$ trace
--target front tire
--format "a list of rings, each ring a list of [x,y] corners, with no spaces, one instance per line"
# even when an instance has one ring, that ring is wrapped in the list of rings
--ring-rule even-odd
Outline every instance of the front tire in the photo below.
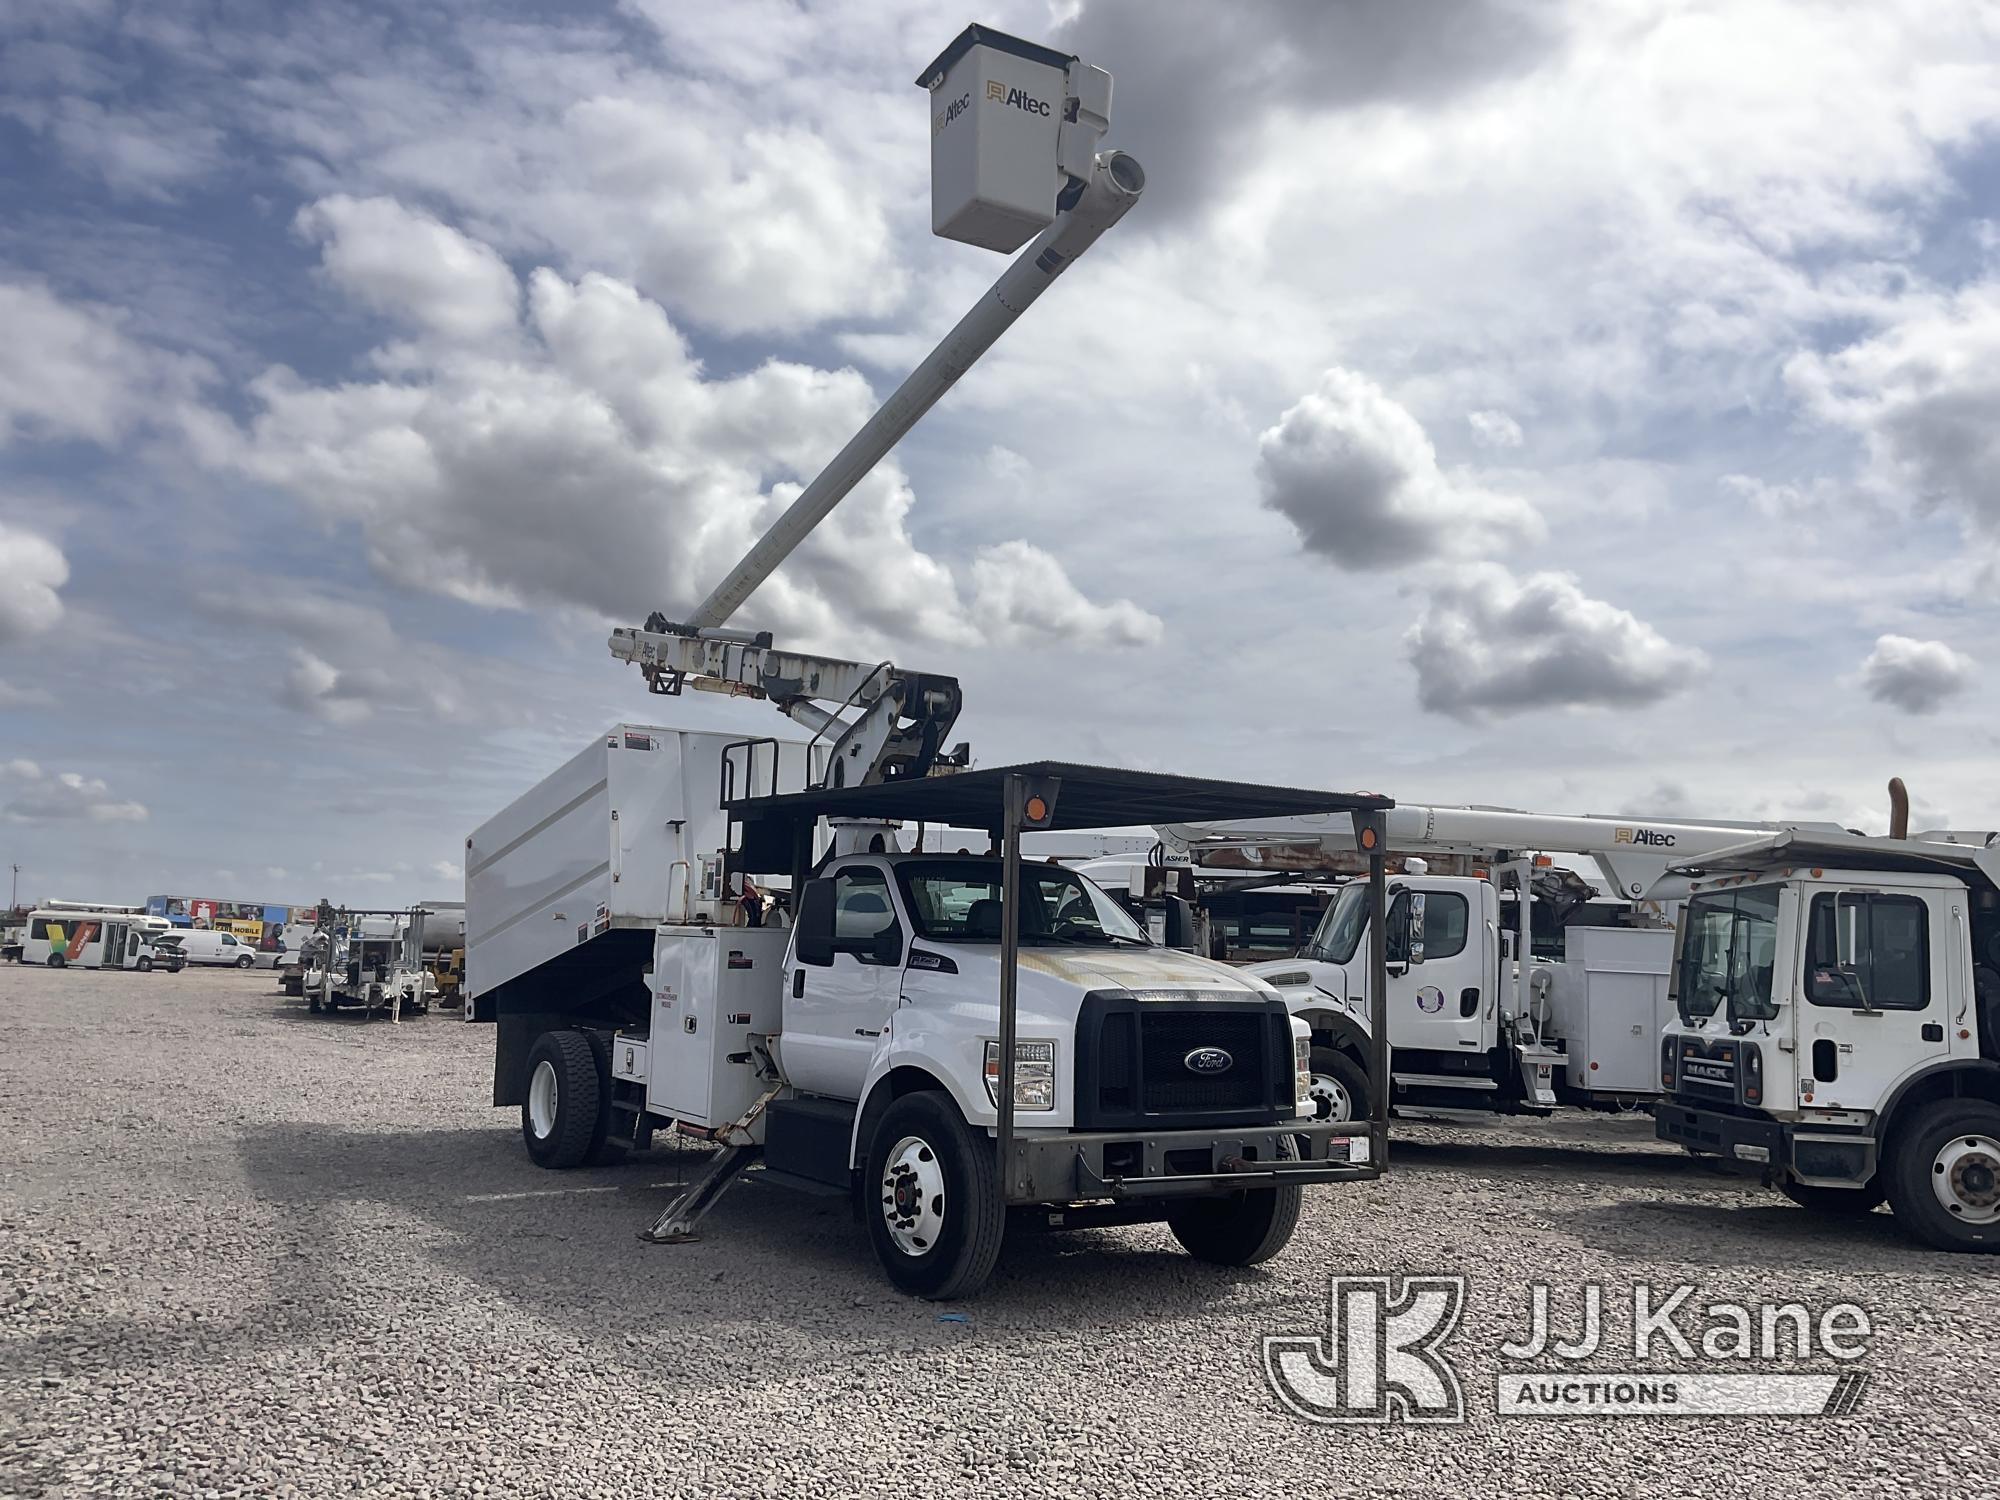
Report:
[[[1887,1174],[1888,1199],[1899,1223],[1920,1241],[1940,1250],[1979,1253],[2000,1253],[2000,1106],[1971,1100],[1949,1098],[1922,1107],[1900,1127]]]
[[[991,1144],[969,1128],[946,1093],[928,1091],[904,1095],[886,1109],[871,1138],[862,1184],[863,1204],[876,1254],[890,1280],[903,1292],[933,1300],[948,1300],[975,1294],[990,1276],[1004,1238],[1006,1218]]]
[[[235,966],[240,969],[248,969],[254,966],[254,957],[247,955],[240,955],[235,961]]]
[[[1173,1235],[1191,1256],[1213,1264],[1236,1267],[1260,1264],[1278,1254],[1293,1236],[1301,1211],[1303,1188],[1295,1184],[1244,1190],[1219,1197],[1196,1199],[1175,1204],[1168,1209],[1167,1222]],[[1290,1156],[1290,1143],[1287,1137],[1282,1148]]]
[[[1847,1217],[1870,1214],[1885,1201],[1886,1195],[1879,1175],[1862,1188],[1852,1189],[1787,1181],[1781,1185],[1781,1191],[1797,1205],[1812,1212]]]
[[[529,1089],[521,1107],[522,1132],[527,1151],[536,1164],[553,1171],[578,1167],[600,1152],[608,1129],[609,1091],[600,1076],[597,1053],[588,1036],[577,1029],[543,1033],[528,1055]]]
[[[150,957],[142,956],[135,962],[135,968],[142,973],[151,972],[154,966],[153,961]]]
[[[1351,1058],[1331,1047],[1313,1046],[1310,1055],[1310,1089],[1315,1121],[1366,1122],[1371,1116],[1370,1097],[1366,1074]]]

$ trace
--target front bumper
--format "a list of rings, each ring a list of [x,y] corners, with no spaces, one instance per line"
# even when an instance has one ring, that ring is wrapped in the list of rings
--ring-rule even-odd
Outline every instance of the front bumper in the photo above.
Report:
[[[1656,1138],[1700,1154],[1715,1156],[1755,1166],[1783,1166],[1787,1159],[1784,1127],[1774,1121],[1744,1117],[1662,1101],[1655,1109]]]
[[[1878,1166],[1878,1146],[1872,1134],[1862,1130],[1802,1127],[1793,1124],[1664,1102],[1655,1107],[1656,1138],[1701,1154],[1717,1157],[1752,1171],[1786,1176],[1808,1185],[1853,1187],[1872,1181]]]
[[[1212,1196],[1252,1187],[1368,1180],[1382,1175],[1366,1122],[1301,1122],[1247,1128],[1087,1132],[1015,1137],[1008,1200],[1019,1203],[1063,1203],[1099,1200]]]

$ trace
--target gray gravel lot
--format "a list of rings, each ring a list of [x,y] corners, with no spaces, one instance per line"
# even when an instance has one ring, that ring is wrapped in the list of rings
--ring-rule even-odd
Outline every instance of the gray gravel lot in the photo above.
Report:
[[[1888,1213],[1832,1224],[1655,1146],[1647,1119],[1563,1119],[1506,1127],[1400,1126],[1393,1176],[1372,1186],[1310,1190],[1299,1236],[1272,1265],[1235,1273],[1190,1261],[1158,1227],[1013,1239],[985,1295],[949,1310],[893,1294],[844,1208],[755,1184],[737,1188],[688,1247],[645,1247],[635,1237],[691,1161],[666,1148],[617,1166],[557,1176],[527,1163],[514,1116],[486,1105],[492,1032],[441,1014],[403,1024],[317,1018],[273,993],[270,973],[105,974],[0,968],[0,1490],[7,1495],[537,1495],[942,1494],[1443,1495],[1994,1494],[2000,1487],[1994,1392],[2000,1388],[2000,1259],[1943,1256],[1906,1243]],[[1863,1408],[1845,1419],[1502,1420],[1493,1413],[1499,1342],[1525,1326],[1526,1282],[1599,1283],[1618,1307],[1634,1282],[1697,1282],[1709,1297],[1861,1301],[1875,1320]],[[1281,1410],[1260,1376],[1261,1336],[1325,1330],[1329,1272],[1464,1273],[1469,1307],[1450,1348],[1463,1375],[1470,1417],[1457,1428],[1314,1427]]]

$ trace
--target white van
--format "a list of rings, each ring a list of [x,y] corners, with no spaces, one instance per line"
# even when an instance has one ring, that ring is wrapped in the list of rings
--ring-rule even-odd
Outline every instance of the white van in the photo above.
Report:
[[[220,965],[249,969],[256,964],[256,947],[230,933],[196,929],[178,929],[155,939],[155,947],[174,947],[192,964]]]

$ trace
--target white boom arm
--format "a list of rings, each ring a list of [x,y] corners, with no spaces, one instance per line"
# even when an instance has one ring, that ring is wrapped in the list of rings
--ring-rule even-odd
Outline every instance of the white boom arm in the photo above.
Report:
[[[955,678],[901,672],[889,662],[871,664],[775,650],[770,634],[728,629],[726,624],[748,598],[857,484],[1078,256],[1129,210],[1144,190],[1145,174],[1132,156],[1110,150],[1087,158],[1088,179],[1070,175],[1058,214],[806,488],[684,624],[655,613],[642,628],[616,628],[608,642],[614,656],[640,666],[652,691],[675,694],[683,687],[770,699],[784,713],[832,740],[828,784],[854,786],[929,772],[962,705]],[[1072,104],[1079,88],[1101,109],[1067,109],[1066,120],[1081,115],[1088,129],[1100,129],[1109,103],[1109,76],[1073,61],[1068,76]],[[1077,160],[1073,130],[1063,160]]]
[[[1803,823],[1679,823],[1636,819],[1542,815],[1507,809],[1405,805],[1386,812],[1385,848],[1398,853],[1456,853],[1496,861],[1527,853],[1567,854],[1592,857],[1619,896],[1638,901],[1654,894],[1673,868],[1708,853],[1738,845],[1755,835],[1789,828],[1832,831],[1832,825]],[[1196,854],[1208,849],[1308,844],[1333,854],[1357,853],[1352,830],[1337,818],[1306,817],[1295,819],[1254,820],[1235,825],[1201,824],[1164,825],[1155,830],[1169,848]]]

